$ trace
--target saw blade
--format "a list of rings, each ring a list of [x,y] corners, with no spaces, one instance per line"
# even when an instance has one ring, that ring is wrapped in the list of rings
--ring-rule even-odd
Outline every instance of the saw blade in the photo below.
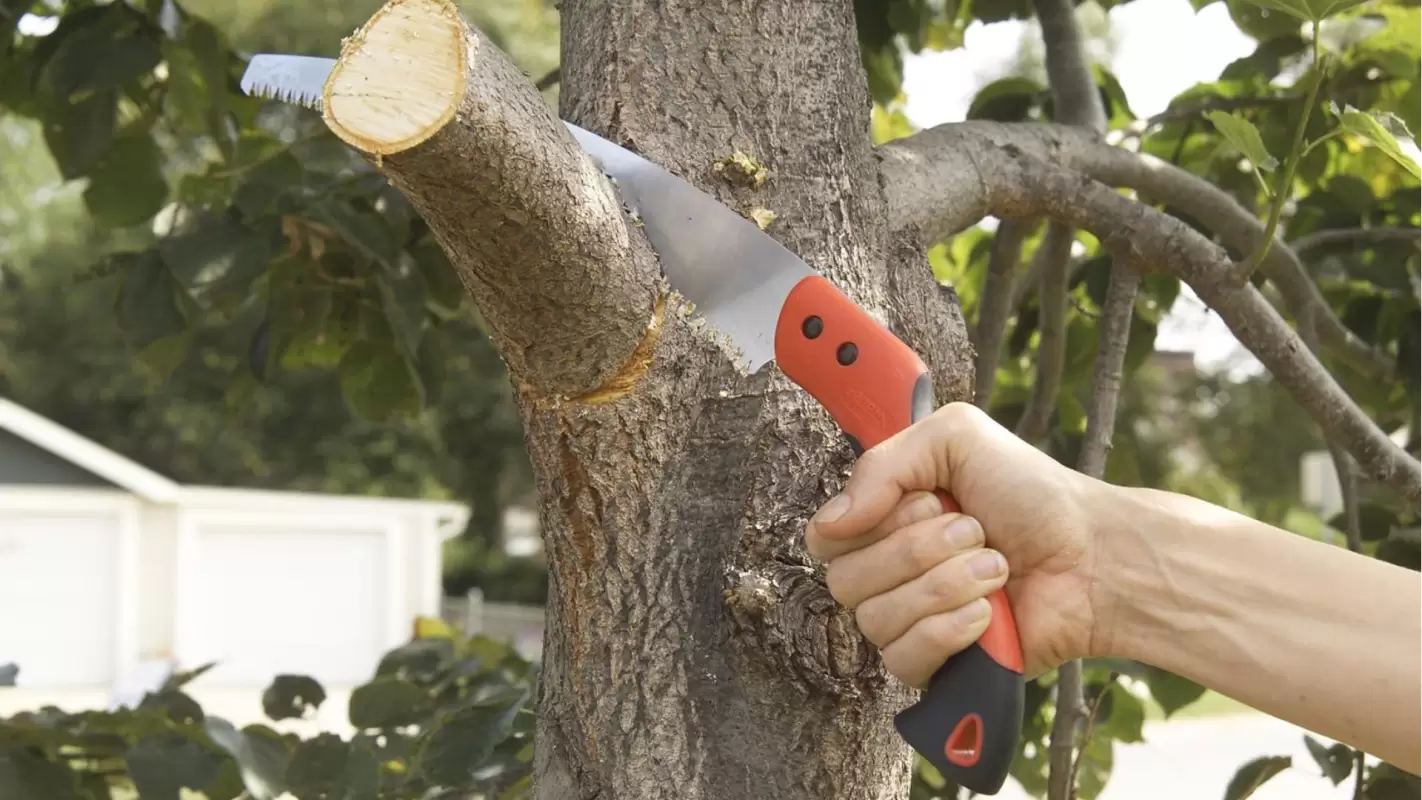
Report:
[[[563,122],[576,140],[612,182],[626,208],[637,218],[659,258],[668,285],[692,304],[694,313],[727,338],[747,370],[753,373],[774,359],[775,331],[785,299],[800,280],[818,274],[760,227],[713,197],[646,158],[567,121]],[[267,97],[319,110],[325,84],[336,61],[327,58],[264,54],[253,57],[242,80],[242,89],[250,95]]]

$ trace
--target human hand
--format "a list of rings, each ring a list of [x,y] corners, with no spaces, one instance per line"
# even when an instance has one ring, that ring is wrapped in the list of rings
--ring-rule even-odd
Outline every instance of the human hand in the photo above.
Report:
[[[1092,582],[1099,551],[1090,517],[1110,486],[1069,469],[1020,439],[972,404],[952,403],[861,455],[843,492],[825,504],[806,527],[805,544],[810,555],[827,563],[827,584],[836,601],[853,610],[861,633],[880,649],[886,669],[908,685],[922,688],[948,658],[971,645],[988,627],[990,611],[986,596],[1004,585],[1015,616],[1027,674],[1033,677],[1067,660],[1091,655],[1096,614],[1092,606]],[[933,490],[944,489],[956,499],[963,513],[945,513]]]

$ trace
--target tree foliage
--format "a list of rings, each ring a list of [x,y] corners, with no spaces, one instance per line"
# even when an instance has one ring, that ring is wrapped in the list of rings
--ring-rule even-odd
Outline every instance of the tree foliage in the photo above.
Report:
[[[504,475],[519,468],[521,434],[496,354],[462,284],[410,203],[306,111],[244,97],[236,86],[245,62],[217,8],[202,16],[173,0],[39,3],[0,0],[0,110],[33,121],[62,179],[76,188],[95,235],[81,247],[52,251],[8,278],[0,322],[0,388],[9,394],[69,399],[48,411],[82,429],[105,415],[118,447],[181,478],[427,494],[448,486],[484,512],[500,507]],[[1422,401],[1418,247],[1419,9],[1415,3],[1341,0],[1191,0],[1196,9],[1221,1],[1256,48],[1149,119],[1137,117],[1119,81],[1103,64],[1092,65],[1113,140],[1204,177],[1264,221],[1296,252],[1327,308],[1376,358],[1323,347],[1319,357],[1372,419],[1390,433],[1408,425],[1408,450],[1417,455]],[[1285,526],[1299,520],[1298,458],[1324,443],[1293,399],[1270,379],[1166,374],[1150,359],[1159,326],[1183,289],[1174,276],[1145,275],[1129,329],[1126,389],[1106,479],[1187,491]],[[388,754],[366,738],[296,741],[262,732],[241,733],[290,761],[280,779],[366,797],[378,781],[397,797],[408,787],[459,784],[480,755],[525,746],[524,711],[510,717],[441,693],[470,681],[441,660],[437,678],[382,677],[352,696],[352,713],[370,724],[445,719],[411,749]],[[0,780],[53,781],[51,792],[78,792],[80,772],[56,771],[61,744],[96,726],[132,781],[169,763],[165,778],[231,788],[240,772],[177,685],[146,709],[109,715],[37,715],[0,726],[12,739]],[[861,57],[876,106],[871,135],[880,142],[915,131],[903,109],[901,53],[959,48],[968,25],[1033,17],[1031,1],[855,0]],[[1078,768],[1080,797],[1091,800],[1109,780],[1115,743],[1141,742],[1147,701],[1173,713],[1198,699],[1204,690],[1177,676],[1131,664],[1101,663],[1084,667],[1090,714]],[[1063,372],[1045,448],[1065,464],[1078,463],[1111,263],[1095,237],[1079,232],[1069,277]],[[1044,226],[1029,234],[1012,273],[1025,289],[1014,295],[988,410],[1008,426],[1020,417],[1032,393],[1043,330],[1030,267],[1045,238]],[[969,325],[977,325],[993,252],[993,231],[975,227],[935,246],[929,255],[936,276],[954,289]],[[1418,569],[1417,514],[1381,487],[1362,485],[1365,553]],[[1050,85],[1015,73],[983,86],[970,103],[968,118],[1015,122],[1056,120]],[[1012,775],[1033,793],[1045,792],[1055,675],[1029,683],[1023,745]],[[1417,797],[1417,781],[1382,763],[1360,770],[1350,749],[1313,742],[1320,780],[1360,780],[1364,798]],[[367,12],[334,5],[340,24],[291,24],[278,6],[267,49],[329,54]],[[1227,796],[1243,797],[1281,770],[1309,768],[1272,755],[1243,754]],[[912,797],[952,797],[957,791],[920,762]],[[470,13],[507,50],[528,38],[493,16]],[[36,357],[60,349],[74,368],[49,373]],[[18,30],[26,12],[56,23],[43,36]],[[1153,198],[1139,197],[1208,235],[1207,225]],[[284,708],[298,682],[288,680],[273,686],[273,709]],[[67,264],[102,250],[76,286]],[[554,65],[541,51],[522,62],[535,78]],[[311,414],[341,398],[347,412]],[[1231,252],[1243,264],[1257,264],[1261,253]],[[431,461],[457,465],[431,475]],[[169,400],[151,400],[155,380]],[[1257,269],[1246,278],[1268,288]]]
[[[258,722],[238,727],[206,712],[187,690],[212,664],[173,676],[132,708],[73,712],[47,707],[0,720],[0,796],[10,800],[97,800],[137,795],[144,800],[178,800],[184,789],[212,800],[272,800],[283,795],[320,800],[423,800],[480,796],[509,800],[527,796],[531,771],[534,696],[538,667],[504,644],[486,637],[458,638],[439,620],[421,619],[411,640],[385,654],[371,679],[351,692],[346,716],[355,732],[347,738],[326,731],[305,738]],[[310,675],[277,675],[262,695],[263,711],[272,722],[309,718],[327,699],[322,685]]]

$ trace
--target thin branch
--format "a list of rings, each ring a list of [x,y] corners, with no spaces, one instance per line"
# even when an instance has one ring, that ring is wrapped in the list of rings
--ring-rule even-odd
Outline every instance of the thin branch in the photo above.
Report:
[[[1343,243],[1366,246],[1395,241],[1411,241],[1418,245],[1422,232],[1419,228],[1405,227],[1378,226],[1367,228],[1348,228],[1323,230],[1302,236],[1292,241],[1290,245],[1296,253],[1302,256],[1308,251],[1329,245]]]
[[[561,67],[555,67],[533,84],[540,92],[548,89],[560,83],[561,79]]]
[[[1096,695],[1086,716],[1085,729],[1078,747],[1079,756],[1071,763],[1070,779],[1069,785],[1076,788],[1079,771],[1086,749],[1090,742],[1103,700],[1107,694],[1120,677],[1118,672],[1112,672],[1102,691]]]
[[[973,332],[973,344],[976,355],[974,403],[985,410],[989,405],[995,384],[996,370],[1000,360],[1002,343],[1008,319],[1016,306],[1009,303],[1016,280],[1016,272],[1021,260],[1022,244],[1036,223],[1029,224],[1020,220],[1002,219],[994,233],[993,244]]]
[[[1044,215],[1092,232],[1114,256],[1140,268],[1166,271],[1186,281],[1321,427],[1328,438],[1346,448],[1370,478],[1396,488],[1415,509],[1419,500],[1422,466],[1378,428],[1347,394],[1254,285],[1235,281],[1228,254],[1183,221],[1127,198],[1107,186],[1064,166],[1063,159],[1043,160],[1012,141],[1031,140],[999,124],[994,140],[957,140],[949,151],[928,156],[921,150],[894,149],[892,158],[880,148],[890,187],[906,180],[892,206],[900,223],[916,218],[940,240],[950,221],[970,220],[958,230],[985,216],[1014,217]],[[919,198],[919,206],[936,206],[942,216],[926,216],[910,211],[903,192],[931,179],[935,191]],[[916,180],[901,168],[910,165],[926,174]],[[1293,253],[1286,245],[1277,249]],[[1063,136],[1058,128],[1051,136]]]
[[[1033,390],[1016,430],[1019,437],[1035,445],[1043,442],[1048,434],[1050,417],[1056,406],[1065,359],[1068,273],[1075,230],[1057,219],[1053,219],[1035,260],[1040,263],[1039,316],[1039,341]],[[1042,28],[1047,73],[1053,97],[1054,114],[1060,122],[1082,128],[1098,136],[1105,131],[1107,119],[1101,95],[1092,73],[1072,0],[1034,0],[1035,9]],[[1056,711],[1049,747],[1048,800],[1070,800],[1076,793],[1072,778],[1073,752],[1076,724],[1081,714],[1082,679],[1080,662],[1063,663],[1058,672]]]
[[[1282,173],[1272,195],[1269,214],[1260,248],[1239,264],[1240,280],[1247,280],[1263,261],[1276,238],[1276,234],[1284,206],[1292,195],[1295,172],[1304,152],[1304,138],[1308,123],[1325,76],[1318,34],[1314,34],[1312,41],[1312,53],[1314,76],[1304,103],[1303,112],[1295,130],[1290,150],[1286,156]]]
[[[1130,329],[1141,278],[1139,271],[1124,263],[1114,263],[1111,271],[1100,326],[1100,339],[1097,358],[1094,363],[1090,404],[1087,413],[1087,427],[1077,466],[1078,471],[1098,480],[1103,479],[1115,425]]]
[[[1200,221],[1236,253],[1249,254],[1262,242],[1263,226],[1257,217],[1220,188],[1199,177],[1152,156],[1134,153],[1104,143],[1088,132],[1066,126],[1036,123],[1009,124],[977,120],[938,126],[877,147],[885,186],[890,187],[888,211],[893,229],[916,231],[929,242],[941,241],[978,222],[992,204],[990,185],[983,183],[976,155],[985,148],[1011,147],[1059,168],[1073,169],[1108,186],[1136,189]],[[1303,320],[1310,309],[1321,343],[1374,377],[1388,377],[1394,373],[1394,360],[1347,329],[1332,311],[1291,247],[1281,241],[1274,243],[1260,269],[1278,289],[1293,318]]]
[[[326,85],[323,119],[335,134],[371,161],[410,201],[438,239],[485,318],[514,381],[549,397],[579,397],[631,387],[645,359],[636,357],[658,333],[660,302],[655,255],[625,213],[609,182],[575,140],[527,78],[479,29],[467,25],[451,0],[391,0],[347,41]]]
[[[1094,366],[1086,432],[1076,468],[1084,474],[1099,480],[1103,478],[1114,431],[1133,311],[1140,283],[1140,273],[1128,264],[1117,262],[1112,267],[1102,314],[1098,352]],[[1090,721],[1079,752],[1073,757],[1071,736],[1074,729],[1074,713],[1063,713],[1064,709],[1079,708],[1081,701],[1081,662],[1072,660],[1059,667],[1057,710],[1049,746],[1049,782],[1058,774],[1070,774],[1070,779],[1066,786],[1074,791],[1076,776],[1090,736]]]
[[[1052,220],[1033,261],[1039,265],[1040,285],[1038,296],[1039,318],[1039,337],[1033,391],[1016,427],[1016,435],[1035,446],[1047,437],[1051,415],[1055,408],[1065,362],[1066,322],[1068,307],[1067,276],[1075,230],[1070,226]]]
[[[1056,688],[1055,709],[1048,747],[1048,800],[1073,800],[1076,795],[1073,765],[1077,761],[1075,746],[1077,726],[1082,717],[1083,691],[1082,664],[1077,660],[1071,660],[1059,665]]]
[[[1034,5],[1042,30],[1046,71],[1053,98],[1054,115],[1059,122],[1093,131],[1099,134],[1106,129],[1107,119],[1100,92],[1092,73],[1072,0],[1035,0]]]

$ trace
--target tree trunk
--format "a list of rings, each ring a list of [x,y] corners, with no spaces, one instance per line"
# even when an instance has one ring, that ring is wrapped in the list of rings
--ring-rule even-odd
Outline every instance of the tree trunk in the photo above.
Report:
[[[838,610],[799,547],[805,513],[832,493],[852,456],[834,427],[808,396],[769,367],[756,376],[740,376],[717,347],[668,308],[646,372],[630,392],[608,403],[548,405],[520,397],[543,504],[542,522],[550,566],[550,594],[537,750],[539,798],[883,798],[903,796],[910,754],[892,728],[890,715],[910,702],[909,693],[885,675],[848,614]],[[936,370],[941,400],[965,398],[971,375],[961,318],[953,330],[921,250],[903,241],[891,248],[877,168],[868,136],[870,109],[849,2],[682,0],[655,4],[567,3],[563,6],[562,117],[638,151],[745,213],[763,207],[776,215],[768,231],[914,343]],[[738,150],[765,166],[770,178],[758,188],[727,179],[714,166]]]
[[[325,89],[323,114],[334,133],[373,160],[427,221],[471,292],[510,371],[536,476],[550,579],[535,765],[539,798],[846,799],[899,797],[908,788],[910,752],[892,728],[892,714],[911,703],[910,692],[889,676],[800,547],[806,514],[836,490],[853,455],[816,402],[772,367],[744,376],[711,333],[691,323],[679,298],[661,286],[654,253],[612,190],[529,83],[447,0],[392,0],[347,41]],[[916,233],[890,234],[851,2],[670,0],[653,4],[570,1],[563,6],[562,117],[638,151],[745,213],[773,211],[768,232],[823,272],[916,348],[934,373],[940,402],[970,397],[971,353],[957,305],[935,284]],[[767,180],[749,180],[721,162],[739,151],[765,165]]]

